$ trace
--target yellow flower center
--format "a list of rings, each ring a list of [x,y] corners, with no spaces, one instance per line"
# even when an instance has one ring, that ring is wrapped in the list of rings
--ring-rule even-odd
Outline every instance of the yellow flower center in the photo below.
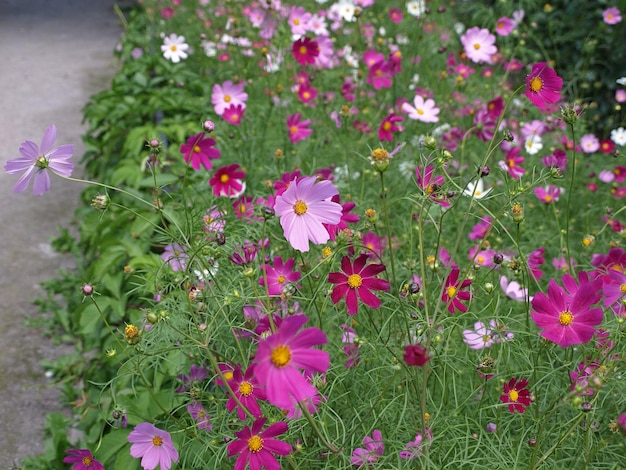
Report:
[[[391,123],[387,121],[383,125],[383,130],[388,131],[391,129]]]
[[[372,151],[371,156],[372,160],[378,162],[383,162],[388,160],[389,158],[389,153],[385,150],[381,148],[377,148]]]
[[[530,82],[530,90],[536,93],[542,90],[543,86],[543,81],[542,79],[538,77],[534,77]]]
[[[163,439],[159,436],[154,436],[152,439],[152,444],[157,447],[160,447],[163,443]]]
[[[226,103],[229,103],[231,100],[231,96],[229,95],[225,95],[224,98],[223,98]]]
[[[484,343],[488,343],[491,339],[491,336],[489,335],[483,335],[482,339]]]
[[[574,317],[572,313],[568,311],[564,311],[559,314],[559,323],[564,326],[569,326],[573,321]]]
[[[199,145],[195,145],[193,148],[193,152],[196,153],[200,153],[201,151],[201,147]]]
[[[177,46],[175,45],[171,45],[170,47],[171,51],[175,52],[177,50]]]
[[[510,390],[508,394],[509,399],[513,402],[517,402],[518,401],[519,393],[515,390]]]
[[[256,435],[251,437],[248,441],[248,448],[250,452],[254,452],[255,453],[260,451],[263,447],[263,440],[258,436]]]
[[[279,345],[279,346],[273,349],[271,355],[271,361],[275,366],[279,367],[283,367],[289,364],[291,359],[291,352],[288,346],[283,345]]]
[[[454,286],[449,286],[447,289],[447,294],[450,299],[454,298],[455,294],[456,296],[457,288]]]
[[[309,92],[307,91],[306,90],[303,94],[303,98],[306,100],[308,100],[311,96]]]
[[[473,46],[475,50],[479,50],[480,49],[480,45],[479,43],[475,43]]]
[[[347,282],[350,288],[359,288],[362,284],[362,277],[358,274],[351,274],[348,278]]]
[[[308,208],[305,202],[300,200],[295,203],[293,207],[294,211],[297,215],[302,215],[306,213]]]
[[[226,174],[222,174],[220,177],[220,182],[223,183],[227,183],[229,180],[230,179],[228,175]]]
[[[332,253],[332,249],[328,247],[324,247],[322,251],[322,257],[324,258],[328,258]]]
[[[626,284],[621,284],[620,286],[620,290],[622,294],[626,294]]]
[[[278,280],[277,278],[277,282],[280,284],[283,284],[284,283],[286,279],[283,275],[279,275]]]
[[[432,255],[428,255],[430,256],[427,256],[426,260],[429,265],[433,265],[435,262],[435,257]]]
[[[294,25],[296,25],[296,26],[300,24],[300,20],[297,18],[293,20]]]
[[[290,128],[290,132],[293,134],[297,134],[298,132],[298,127],[296,126],[291,126]]]
[[[417,109],[417,113],[420,115],[423,115],[424,113],[425,112],[421,109]]]
[[[223,376],[226,381],[232,380],[233,376],[233,371],[227,371],[223,373]]]
[[[545,202],[550,202],[552,200],[552,196],[550,195],[546,195],[544,198]]]
[[[239,391],[242,396],[247,397],[251,395],[254,389],[254,388],[251,383],[247,382],[242,382],[239,386]]]
[[[307,48],[305,46],[301,46],[299,50],[300,54],[305,55],[307,52]]]
[[[82,464],[86,466],[91,466],[93,461],[90,457],[83,457],[82,460]]]

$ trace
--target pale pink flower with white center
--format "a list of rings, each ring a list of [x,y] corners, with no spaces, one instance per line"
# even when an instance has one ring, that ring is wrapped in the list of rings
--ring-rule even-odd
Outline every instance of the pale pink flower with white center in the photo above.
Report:
[[[597,152],[600,148],[600,142],[596,136],[592,134],[586,134],[581,137],[580,142],[581,148],[583,152],[588,153],[592,153]]]
[[[164,58],[170,60],[174,63],[178,63],[181,59],[185,59],[189,56],[186,51],[189,49],[189,45],[185,43],[185,37],[177,35],[173,33],[164,38],[163,44],[161,45],[161,49],[163,53]]]
[[[288,21],[293,35],[305,35],[309,29],[308,25],[312,15],[306,11],[303,7],[292,6],[290,10]]]
[[[495,45],[496,38],[486,29],[481,29],[477,27],[473,27],[465,32],[461,39],[466,54],[469,59],[476,63],[484,62],[487,63],[491,63],[492,56],[497,53],[498,49]]]
[[[528,295],[528,288],[522,288],[520,284],[516,281],[511,281],[509,282],[505,276],[500,276],[500,285],[502,289],[506,296],[512,299],[520,302],[525,301]],[[529,297],[529,301],[532,301],[532,297],[533,296]]]
[[[244,83],[235,84],[231,81],[227,80],[222,85],[216,84],[213,87],[211,101],[214,106],[214,109],[217,114],[221,116],[228,107],[241,105],[244,111],[245,109],[245,105],[248,95],[243,91],[244,87]]]
[[[614,25],[622,21],[621,13],[617,7],[611,7],[603,11],[603,20],[606,24],[610,25]]]
[[[438,116],[440,109],[436,107],[434,100],[429,98],[425,100],[422,96],[416,95],[414,99],[414,107],[408,103],[404,103],[402,106],[402,110],[407,113],[410,119],[418,120],[423,122],[430,123],[438,122],[439,120]]]

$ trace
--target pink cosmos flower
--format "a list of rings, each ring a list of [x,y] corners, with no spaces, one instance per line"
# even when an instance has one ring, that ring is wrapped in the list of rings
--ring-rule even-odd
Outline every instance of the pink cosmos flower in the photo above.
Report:
[[[280,295],[283,293],[283,289],[290,283],[295,283],[300,279],[301,275],[299,271],[293,271],[295,260],[290,257],[284,264],[281,256],[276,256],[274,259],[273,267],[267,264],[263,264],[260,266],[263,273],[259,280],[259,284],[264,287],[267,281],[268,289],[268,295],[273,296]]]
[[[474,132],[477,137],[483,141],[486,142],[490,141],[493,137],[495,133],[497,124],[497,119],[486,109],[481,109],[475,113],[473,121],[475,126]]]
[[[534,193],[539,200],[545,204],[549,204],[557,202],[560,196],[564,190],[564,188],[558,187],[553,185],[549,185],[544,187],[538,187],[534,189]]]
[[[466,56],[475,63],[485,62],[486,63],[490,63],[493,55],[497,53],[497,48],[495,45],[496,38],[486,29],[481,29],[477,27],[473,27],[465,32],[460,38],[463,45]]]
[[[358,299],[371,308],[375,309],[380,307],[381,303],[380,299],[370,291],[377,290],[388,291],[390,287],[389,282],[383,279],[379,279],[374,277],[386,269],[383,264],[373,264],[366,265],[368,258],[368,254],[363,254],[358,256],[352,265],[348,256],[343,257],[341,263],[342,272],[333,272],[328,274],[328,282],[332,284],[336,284],[331,294],[331,299],[335,305],[345,296],[348,315],[354,315],[358,313]]]
[[[330,199],[338,193],[338,189],[328,180],[317,182],[317,177],[302,177],[300,180],[294,178],[288,189],[276,198],[274,207],[276,215],[278,216],[286,238],[294,249],[305,252],[309,250],[309,241],[318,244],[326,243],[330,237],[323,223],[334,225],[340,222],[342,214],[342,206]]]
[[[476,322],[474,325],[474,330],[467,329],[463,331],[463,341],[472,349],[480,350],[478,349],[488,348],[495,343],[494,337],[490,328],[489,328],[482,322]]]
[[[505,295],[510,298],[514,300],[522,302],[526,300],[528,293],[528,288],[522,288],[520,284],[516,281],[511,281],[509,282],[505,276],[500,276],[500,285]],[[528,299],[532,301],[532,296]]]
[[[601,296],[598,292],[601,285],[599,281],[589,281],[585,273],[581,272],[579,276],[579,285],[577,285],[575,279],[567,273],[563,275],[562,281],[567,291],[558,285],[551,278],[548,289],[548,295],[541,293],[535,295],[531,304],[531,316],[536,325],[541,329],[541,336],[557,344],[562,347],[589,342],[595,332],[595,327],[602,322],[603,313],[601,308],[590,308],[600,300]]]
[[[104,466],[99,461],[95,460],[91,452],[87,449],[71,449],[66,451],[69,455],[63,459],[63,463],[73,464],[72,470],[104,470]]]
[[[301,121],[301,114],[291,114],[287,120],[287,127],[289,138],[292,143],[295,143],[301,140],[305,140],[312,134],[313,130],[309,128],[311,121],[307,120]]]
[[[403,121],[403,117],[398,116],[394,113],[390,113],[384,118],[379,127],[378,132],[379,139],[382,141],[392,141],[393,137],[392,133],[401,132],[405,129],[401,126],[395,124]]]
[[[307,83],[308,84],[302,84],[298,86],[298,97],[302,103],[307,104],[314,100],[317,96],[317,89],[311,85]]]
[[[444,207],[449,207],[450,203],[447,199],[446,194],[441,190],[445,180],[442,175],[432,176],[434,172],[434,166],[427,166],[424,170],[420,165],[416,169],[416,181],[418,186],[428,196],[430,200]]]
[[[199,170],[201,164],[208,170],[212,169],[211,159],[215,159],[219,158],[221,154],[219,150],[213,147],[217,144],[214,139],[205,136],[204,132],[188,137],[186,144],[181,144],[180,151],[184,156],[184,160],[187,164],[191,162],[192,169]]]
[[[433,437],[432,431],[426,426],[423,433],[418,433],[415,438],[415,440],[407,443],[402,451],[398,452],[401,459],[407,460],[411,460],[419,458],[422,454],[422,447],[430,445],[431,441]]]
[[[401,23],[403,20],[403,15],[402,11],[398,8],[391,8],[389,11],[389,17],[392,22],[398,24],[396,23]]]
[[[264,338],[260,338],[254,362],[256,364],[255,371],[258,382],[265,385],[267,400],[274,405],[282,409],[291,409],[294,402],[298,403],[317,396],[318,391],[305,377],[299,369],[303,370],[306,374],[316,373],[325,374],[330,364],[329,354],[313,347],[327,343],[327,338],[323,331],[315,327],[311,327],[298,331],[309,319],[303,315],[293,315],[283,319],[277,331]]]
[[[557,168],[561,174],[565,173],[567,166],[567,155],[564,150],[560,149],[555,149],[551,155],[542,158],[542,162],[546,167],[551,168]]]
[[[524,163],[524,157],[519,155],[521,151],[521,147],[514,147],[508,152],[504,161],[502,160],[498,162],[499,167],[504,171],[508,172],[510,176],[514,179],[519,179],[523,175],[525,171],[523,167],[520,165]]]
[[[367,84],[372,85],[374,89],[378,90],[391,87],[392,83],[393,73],[392,64],[384,60],[378,61],[368,68],[368,75],[366,81]]]
[[[533,65],[531,72],[526,78],[526,87],[525,94],[532,103],[539,109],[544,110],[551,104],[557,103],[560,99],[560,93],[563,81],[552,68],[548,67],[546,62],[540,62]]]
[[[503,17],[498,19],[496,23],[495,31],[498,35],[503,36],[508,36],[517,26],[516,22],[511,19],[507,17]]]
[[[213,194],[216,196],[224,196],[234,198],[239,197],[245,189],[245,183],[242,181],[246,174],[240,170],[240,166],[237,164],[232,164],[218,168],[209,181],[209,185],[213,188]]]
[[[266,418],[260,418],[253,422],[251,429],[246,425],[243,430],[235,433],[237,439],[232,441],[228,445],[228,456],[232,457],[239,454],[234,466],[234,470],[245,470],[249,463],[251,470],[261,470],[262,468],[275,470],[280,469],[280,465],[273,454],[280,455],[288,455],[291,451],[291,446],[287,443],[273,438],[288,431],[288,425],[282,421],[277,422],[269,426],[262,432],[262,429],[267,420]]]
[[[438,122],[439,120],[438,115],[440,110],[435,106],[435,102],[430,98],[426,100],[420,95],[416,95],[414,98],[414,107],[408,103],[403,103],[402,110],[407,113],[409,118],[414,120],[418,120],[422,122],[431,123]]]
[[[9,174],[24,172],[13,188],[13,193],[18,193],[23,191],[27,188],[34,176],[33,191],[34,196],[42,195],[50,189],[49,170],[63,177],[70,177],[74,167],[73,163],[68,160],[73,156],[74,146],[70,144],[62,145],[52,149],[52,145],[56,139],[57,131],[55,125],[49,125],[46,130],[42,139],[40,146],[29,140],[24,141],[19,148],[21,157],[7,161],[5,165],[5,171]]]
[[[319,54],[319,47],[316,41],[315,42],[312,38],[304,36],[293,42],[292,47],[292,54],[295,60],[302,66],[310,65],[315,63],[315,59]]]
[[[527,260],[529,270],[529,274],[538,282],[541,278],[544,272],[539,267],[546,261],[543,255],[545,251],[545,247],[541,247],[529,253]]]
[[[508,408],[511,413],[519,412],[520,413],[524,413],[526,407],[530,406],[531,402],[530,395],[530,391],[527,387],[528,383],[526,379],[518,380],[517,378],[513,378],[503,384],[503,390],[504,394],[499,397],[502,403],[508,403]]]
[[[173,462],[177,462],[179,458],[178,453],[173,444],[169,433],[159,429],[150,423],[143,422],[135,426],[134,430],[128,435],[128,440],[132,445],[130,449],[131,456],[135,458],[142,458],[141,465],[144,470],[155,470],[159,464],[161,470],[169,470]]]
[[[241,105],[245,110],[245,104],[249,96],[243,91],[244,87],[244,82],[235,85],[231,80],[227,80],[221,85],[217,84],[213,86],[211,101],[214,106],[214,109],[217,114],[221,116],[225,109],[233,105]]]
[[[364,448],[356,448],[353,452],[352,456],[350,460],[352,464],[359,466],[370,466],[370,464],[376,463],[383,454],[384,452],[384,443],[382,439],[382,433],[376,429],[372,433],[372,437],[365,436],[362,441]]]
[[[234,368],[232,372],[232,378],[227,382],[226,386],[230,388],[237,397],[242,406],[253,416],[257,418],[261,417],[262,413],[257,400],[266,400],[266,395],[254,374],[254,365],[250,365],[243,374],[239,367]],[[237,407],[237,415],[240,420],[246,420],[247,417],[244,409],[240,407],[233,397],[229,395],[229,398],[226,405],[226,410],[231,411]]]
[[[422,367],[432,358],[428,354],[428,350],[422,346],[420,342],[419,344],[407,345],[404,350],[403,358],[405,362],[408,366],[413,366]]]
[[[611,25],[617,24],[622,21],[621,13],[617,7],[611,7],[603,11],[603,20],[606,24]]]
[[[198,429],[202,429],[209,433],[212,430],[213,426],[210,420],[210,417],[200,402],[194,402],[186,406],[187,411],[191,414],[192,418],[196,421]]]
[[[289,13],[288,21],[293,35],[304,35],[308,30],[308,24],[310,20],[312,15],[306,11],[303,7],[292,6]]]
[[[599,365],[597,362],[594,361],[587,365],[583,362],[579,363],[576,370],[569,373],[572,384],[570,388],[577,396],[593,396],[596,391],[590,384],[592,378]]]
[[[597,152],[600,148],[600,141],[595,135],[591,134],[586,134],[580,137],[580,145],[583,152],[588,153],[593,153]]]
[[[187,265],[187,261],[189,258],[184,247],[176,243],[170,244],[165,247],[161,257],[165,262],[165,263],[171,267],[172,271],[182,271],[186,270]]]
[[[483,216],[480,222],[474,226],[468,236],[470,240],[474,241],[485,237],[492,224],[493,220],[490,216]]]
[[[342,210],[342,214],[339,223],[334,225],[324,224],[329,234],[330,240],[334,240],[339,232],[343,230],[349,230],[347,223],[355,223],[359,221],[360,217],[356,214],[349,213],[356,207],[356,203],[349,201],[350,202],[341,203],[340,196],[336,195],[331,198],[331,201],[341,204]]]
[[[443,302],[447,303],[448,311],[451,313],[455,313],[455,311],[466,312],[468,307],[460,301],[466,301],[470,300],[472,296],[471,293],[466,290],[471,286],[471,279],[465,279],[459,282],[459,278],[460,270],[455,267],[451,271],[446,279],[441,299]]]
[[[233,104],[225,108],[221,116],[225,121],[231,124],[238,126],[240,125],[245,111],[245,106],[240,104],[235,105]]]

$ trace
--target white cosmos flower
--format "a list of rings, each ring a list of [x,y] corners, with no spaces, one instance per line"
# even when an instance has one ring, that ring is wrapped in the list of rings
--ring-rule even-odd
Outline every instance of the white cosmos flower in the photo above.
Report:
[[[424,0],[414,0],[410,1],[406,4],[407,12],[411,15],[415,17],[419,17],[420,16],[425,12],[426,8],[424,2]]]
[[[186,52],[189,48],[189,45],[185,43],[185,39],[184,36],[179,36],[173,33],[164,38],[163,46],[161,44],[161,49],[165,58],[172,61],[172,62],[177,63],[182,59],[186,59],[188,56]]]
[[[470,197],[474,197],[476,199],[481,199],[488,195],[492,190],[494,188],[489,188],[485,190],[484,187],[483,181],[480,177],[476,183],[470,181],[467,186],[463,191],[463,195]]]
[[[537,154],[542,148],[543,146],[542,140],[540,136],[532,134],[526,138],[524,146],[528,154],[531,155]]]
[[[626,145],[626,131],[623,127],[619,127],[619,128],[612,130],[610,134],[610,137],[616,145],[622,146]]]

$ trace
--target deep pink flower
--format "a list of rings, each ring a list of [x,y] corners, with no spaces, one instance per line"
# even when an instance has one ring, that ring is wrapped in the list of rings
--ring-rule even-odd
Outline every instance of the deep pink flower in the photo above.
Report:
[[[398,23],[402,22],[403,18],[403,13],[401,12],[403,11],[398,8],[391,8],[389,11],[389,16],[390,20],[394,23]]]
[[[603,313],[601,308],[590,308],[600,300],[601,296],[598,292],[601,285],[600,280],[588,281],[586,275],[579,275],[579,286],[571,275],[566,273],[561,279],[568,292],[557,285],[553,278],[549,281],[548,294],[540,293],[534,296],[531,305],[531,318],[541,330],[541,336],[557,344],[562,347],[589,342],[595,332],[595,327],[602,322]]]
[[[394,113],[390,113],[384,118],[379,127],[378,132],[379,139],[382,141],[393,141],[393,133],[401,132],[405,129],[401,126],[396,125],[397,122],[402,122],[404,117],[398,116]]]
[[[251,428],[245,426],[242,431],[236,432],[237,439],[232,441],[228,445],[228,456],[232,457],[239,454],[234,466],[234,470],[245,470],[248,464],[251,470],[260,470],[264,468],[268,470],[280,470],[280,465],[273,454],[280,455],[288,455],[291,450],[291,446],[287,443],[273,438],[288,431],[288,426],[285,422],[281,421],[268,426],[265,430],[261,431],[267,419],[265,418],[259,418],[253,424]]]
[[[526,78],[526,87],[525,94],[535,106],[542,110],[546,109],[548,105],[556,103],[560,100],[560,93],[563,81],[552,68],[548,67],[546,62],[541,62],[533,65],[531,72]]]
[[[304,66],[314,64],[316,58],[319,54],[319,47],[316,41],[315,42],[312,38],[304,36],[293,42],[292,47],[292,54],[294,58],[300,65]]]
[[[499,166],[503,171],[507,171],[513,179],[519,179],[523,175],[525,171],[521,164],[523,164],[525,159],[520,155],[521,147],[513,147],[507,154],[504,161],[498,161]]]
[[[502,403],[508,403],[508,408],[511,413],[519,412],[520,413],[524,413],[526,407],[530,406],[531,402],[530,395],[530,391],[527,387],[528,383],[526,379],[518,380],[517,378],[513,378],[503,384],[503,388],[504,394],[499,397]]]
[[[491,140],[495,134],[497,123],[497,118],[495,117],[486,109],[481,109],[475,113],[473,121],[475,126],[474,132],[477,137],[483,141],[487,142]]]
[[[422,367],[431,359],[426,348],[423,348],[421,344],[415,344],[411,345],[407,345],[404,351],[403,358],[405,362],[408,366],[415,366]]]
[[[392,83],[393,73],[392,64],[384,60],[378,61],[368,68],[368,75],[366,81],[367,85],[372,85],[374,89],[378,90],[391,87]]]
[[[276,256],[274,259],[274,267],[264,263],[260,266],[263,274],[259,280],[259,284],[264,287],[267,281],[268,295],[273,296],[280,295],[283,293],[283,289],[290,283],[295,283],[300,279],[301,275],[299,271],[293,271],[295,260],[290,257],[284,264],[281,256]]]
[[[229,123],[238,126],[240,125],[245,111],[245,106],[240,104],[235,105],[233,104],[224,109],[222,114],[222,118]]]
[[[470,240],[474,241],[480,239],[484,238],[489,230],[493,221],[492,217],[486,216],[481,217],[481,221],[474,226],[468,236]]]
[[[128,440],[132,445],[130,449],[131,456],[135,458],[142,458],[141,465],[144,470],[155,470],[159,464],[161,470],[169,470],[173,462],[178,462],[179,456],[172,442],[170,434],[156,427],[150,423],[143,422],[135,426],[135,427],[128,436]]]
[[[314,348],[314,346],[325,344],[327,339],[323,331],[315,327],[311,327],[298,331],[309,319],[303,315],[294,315],[283,319],[277,331],[264,338],[260,339],[254,361],[256,365],[255,372],[259,383],[264,384],[268,402],[282,409],[292,409],[294,402],[298,403],[316,396],[319,391],[305,378],[300,369],[309,374],[316,372],[323,374],[327,371],[330,362],[328,353]]]
[[[542,162],[546,167],[551,168],[557,168],[561,174],[565,173],[567,166],[567,155],[564,150],[560,149],[555,149],[551,155],[542,158]]]
[[[390,287],[389,282],[383,279],[379,279],[374,277],[386,269],[383,264],[373,264],[366,265],[368,258],[368,254],[363,254],[358,256],[352,265],[348,256],[343,257],[341,263],[342,272],[333,272],[328,274],[328,283],[336,284],[331,294],[331,299],[335,305],[345,296],[348,315],[354,315],[358,313],[358,298],[371,308],[379,308],[381,304],[380,299],[370,291],[377,290],[388,291]]]
[[[490,63],[493,55],[497,53],[497,48],[495,45],[496,38],[486,29],[481,29],[477,27],[473,27],[465,32],[460,38],[463,45],[466,56],[475,63],[485,62]]]
[[[244,81],[238,84],[234,84],[229,79],[221,85],[217,84],[213,86],[211,101],[214,106],[214,109],[217,114],[221,116],[227,108],[233,105],[241,105],[245,110],[245,104],[249,96],[243,91],[244,87]]]
[[[212,169],[212,164],[210,160],[219,158],[221,154],[219,150],[213,147],[217,144],[214,139],[205,136],[204,132],[192,136],[187,139],[186,143],[181,145],[180,151],[184,156],[184,161],[191,164],[192,168],[195,170],[199,170],[201,164],[208,170]]]
[[[618,428],[622,433],[625,437],[626,435],[626,413],[621,413],[618,417],[616,421]]]
[[[245,189],[245,184],[243,181],[245,174],[240,168],[239,164],[232,164],[218,168],[209,181],[209,185],[213,188],[213,194],[216,196],[225,196],[233,198],[239,197]]]
[[[342,204],[339,195],[336,195],[331,198],[331,201],[341,204],[342,209],[342,213],[341,218],[338,224],[333,225],[325,224],[324,225],[328,231],[331,240],[335,240],[337,235],[340,231],[349,229],[347,223],[355,223],[359,221],[360,217],[356,214],[350,213],[356,205],[354,202],[346,202]]]
[[[498,35],[503,36],[507,36],[515,29],[517,25],[515,21],[507,17],[503,17],[498,19],[496,23],[495,31]]]
[[[418,166],[415,171],[417,184],[427,196],[428,195],[430,200],[444,207],[449,207],[450,203],[447,199],[446,193],[441,190],[445,180],[442,175],[434,176],[433,178],[434,166],[428,166],[424,169],[420,166]]]
[[[471,284],[471,279],[465,279],[459,282],[459,269],[455,267],[451,271],[446,280],[442,294],[441,300],[447,304],[448,310],[451,314],[458,310],[462,312],[467,312],[467,305],[461,302],[470,300],[472,296],[471,293],[463,289],[468,289]]]
[[[415,440],[407,443],[402,451],[399,452],[399,457],[405,460],[410,460],[419,458],[422,454],[422,447],[430,445],[431,441],[433,437],[432,431],[426,426],[423,433],[418,433],[415,438]]]
[[[384,443],[382,439],[382,433],[376,429],[372,433],[372,437],[365,436],[362,441],[364,448],[356,448],[353,452],[351,459],[350,458],[351,463],[357,466],[368,466],[378,461],[384,452]]]
[[[492,118],[497,119],[501,116],[504,109],[504,99],[500,96],[495,98],[487,103],[486,109],[488,113]]]
[[[311,124],[310,120],[301,121],[301,114],[291,114],[287,120],[287,125],[288,135],[291,142],[295,143],[301,140],[305,140],[312,134],[313,130],[309,128],[310,124]]]
[[[95,460],[91,452],[87,449],[70,449],[65,452],[70,454],[63,459],[63,463],[73,464],[72,470],[104,470],[104,466],[99,461]]]
[[[188,412],[191,414],[192,418],[196,421],[198,429],[202,429],[209,433],[212,429],[212,424],[210,420],[210,417],[200,402],[194,402],[186,406]]]
[[[57,131],[55,125],[49,125],[46,130],[42,139],[40,146],[29,140],[24,141],[19,148],[21,157],[7,161],[5,165],[5,171],[9,174],[24,172],[13,187],[13,192],[18,193],[24,191],[34,176],[33,191],[34,196],[42,195],[50,189],[49,170],[63,177],[70,177],[75,164],[68,160],[73,156],[74,146],[70,144],[62,145],[52,148],[57,135]]]
[[[233,392],[237,397],[242,406],[251,414],[257,418],[261,417],[262,413],[257,400],[266,400],[266,395],[254,374],[254,365],[250,365],[246,370],[244,374],[238,366],[232,372],[232,377],[226,384]],[[233,397],[229,395],[229,398],[226,405],[226,410],[231,411],[237,407],[237,415],[240,420],[245,420],[247,416],[244,409],[239,406]]]
[[[330,199],[338,193],[338,189],[328,180],[317,182],[317,177],[303,177],[299,179],[294,179],[289,186],[281,195],[276,197],[274,208],[284,231],[284,235],[294,249],[305,252],[309,250],[309,241],[318,244],[326,243],[330,237],[323,223],[334,225],[340,222],[342,214],[342,206]]]
[[[317,96],[317,89],[308,83],[307,85],[302,85],[298,86],[298,97],[302,103],[307,104],[314,100]]]
[[[544,272],[539,268],[546,261],[543,255],[545,251],[545,247],[541,247],[529,253],[527,260],[529,270],[529,274],[538,282],[541,278]]]
[[[577,396],[593,396],[595,393],[595,389],[589,384],[599,364],[594,361],[589,364],[582,362],[579,363],[575,371],[569,373],[572,384],[569,391],[574,391]]]

